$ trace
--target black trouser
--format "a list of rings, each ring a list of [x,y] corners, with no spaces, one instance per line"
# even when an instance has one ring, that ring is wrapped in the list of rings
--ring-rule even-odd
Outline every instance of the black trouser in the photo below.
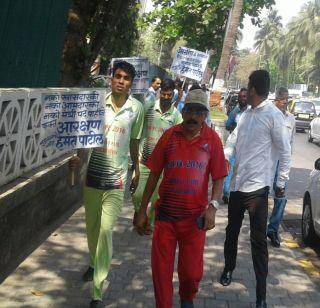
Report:
[[[268,210],[268,198],[269,186],[255,191],[247,193],[238,191],[230,193],[228,212],[228,225],[226,229],[226,238],[224,246],[225,269],[230,270],[234,270],[236,263],[238,238],[244,215],[245,210],[248,210],[250,218],[250,231],[251,249],[253,262],[257,285],[256,286],[256,293],[257,299],[265,300],[266,296],[266,280],[268,272],[268,256],[266,230],[267,226]]]

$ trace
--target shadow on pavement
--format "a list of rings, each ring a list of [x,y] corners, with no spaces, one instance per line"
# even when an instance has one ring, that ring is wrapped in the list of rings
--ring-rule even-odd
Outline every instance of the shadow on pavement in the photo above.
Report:
[[[91,283],[82,282],[81,277],[88,264],[88,258],[83,208],[79,209],[72,217],[57,230],[29,257],[20,265],[17,269],[0,287],[0,298],[6,299],[5,303],[1,300],[0,307],[69,307],[89,307]],[[150,264],[150,237],[141,237],[132,229],[132,206],[126,202],[122,215],[115,229],[114,236],[114,256],[107,280],[104,301],[107,307],[155,307]],[[217,283],[224,266],[223,248],[227,218],[227,206],[222,206],[218,213],[215,229],[207,233],[204,274],[194,307],[252,307],[255,302],[255,278],[252,264],[249,235],[249,222],[246,214],[240,235],[237,264],[233,277],[235,281],[228,287],[224,287]],[[270,260],[268,283],[268,304],[273,305],[318,307],[313,303],[318,303],[320,299],[319,291],[299,265],[290,249],[283,247],[276,250],[269,246]],[[173,278],[174,292],[174,307],[179,307],[178,284],[178,279],[176,271]]]

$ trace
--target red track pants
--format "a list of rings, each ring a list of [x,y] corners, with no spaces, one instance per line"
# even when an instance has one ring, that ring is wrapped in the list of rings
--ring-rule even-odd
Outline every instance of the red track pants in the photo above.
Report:
[[[173,287],[172,283],[174,267],[175,254],[177,242],[179,247],[178,267],[179,287],[179,295],[182,300],[191,300],[195,297],[198,290],[198,286],[203,274],[203,256],[206,231],[199,230],[197,226],[194,218],[175,222],[168,222],[156,220],[153,233],[152,246],[152,274],[157,308],[172,308],[173,300]]]

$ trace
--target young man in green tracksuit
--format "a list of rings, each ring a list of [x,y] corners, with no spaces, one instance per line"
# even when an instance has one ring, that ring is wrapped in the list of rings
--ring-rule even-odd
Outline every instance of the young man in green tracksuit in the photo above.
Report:
[[[112,92],[106,95],[105,106],[106,110],[105,115],[105,142],[103,147],[93,149],[88,166],[84,191],[84,197],[87,237],[90,256],[90,266],[83,276],[84,281],[93,280],[92,300],[89,307],[104,307],[102,300],[102,291],[103,283],[108,273],[112,257],[112,236],[113,228],[116,223],[121,211],[126,183],[128,164],[128,155],[129,151],[135,170],[135,176],[132,181],[131,188],[133,192],[138,184],[140,174],[138,161],[139,143],[143,126],[144,112],[142,104],[131,96],[129,94],[135,74],[135,68],[130,64],[121,60],[113,66]],[[78,157],[72,158],[70,164],[71,169],[75,168],[83,156],[84,152],[79,150]]]

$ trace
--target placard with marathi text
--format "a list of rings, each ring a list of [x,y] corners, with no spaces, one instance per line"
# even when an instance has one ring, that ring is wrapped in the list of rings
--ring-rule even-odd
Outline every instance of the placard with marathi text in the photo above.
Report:
[[[101,147],[104,143],[105,110],[104,101],[106,92],[102,91],[80,91],[78,92],[50,93],[42,93],[42,99],[43,107],[41,121],[41,139],[40,144],[44,149],[55,148],[58,150],[66,150],[71,149]]]
[[[196,50],[184,47],[179,47],[177,51],[171,67],[171,71],[177,75],[183,76],[200,82],[202,80],[204,72],[206,68],[209,57],[209,54]]]

